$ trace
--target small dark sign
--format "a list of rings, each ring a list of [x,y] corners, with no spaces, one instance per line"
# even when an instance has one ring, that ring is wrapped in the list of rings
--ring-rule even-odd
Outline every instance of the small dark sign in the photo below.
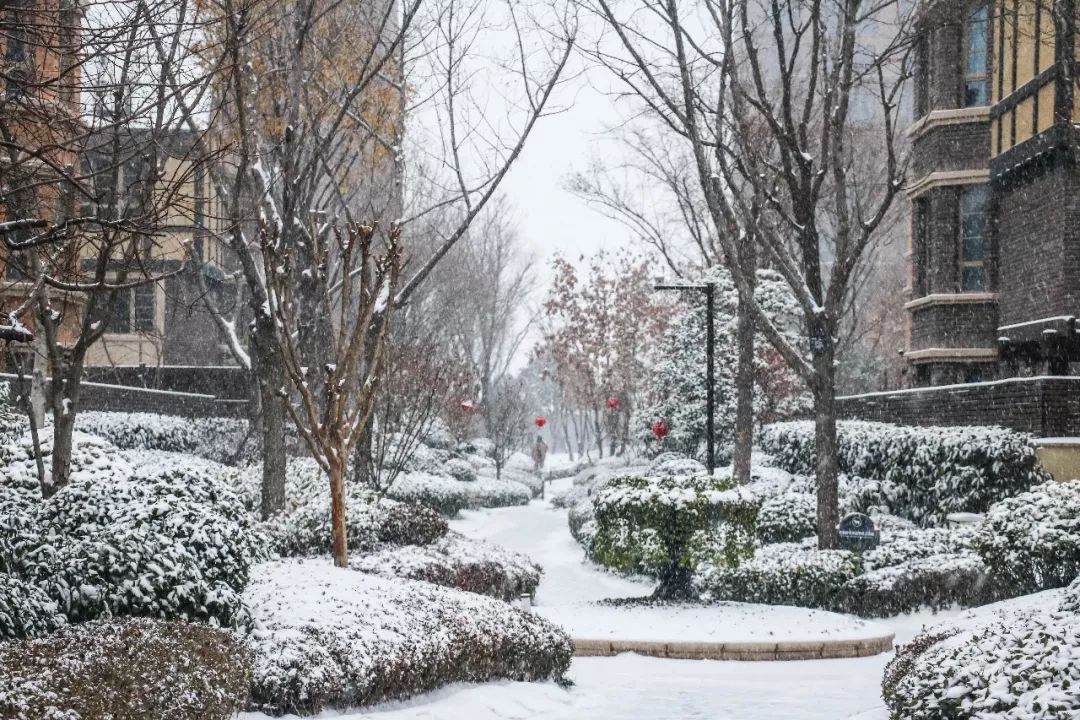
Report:
[[[861,513],[850,513],[842,519],[838,527],[840,545],[844,549],[856,552],[863,552],[874,549],[880,543],[880,534],[876,529],[870,517]]]

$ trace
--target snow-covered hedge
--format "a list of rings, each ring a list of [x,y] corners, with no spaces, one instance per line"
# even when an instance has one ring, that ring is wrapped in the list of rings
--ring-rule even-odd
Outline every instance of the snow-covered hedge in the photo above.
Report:
[[[131,619],[102,621],[69,626],[47,637],[0,645],[0,717],[22,720],[192,720],[229,720],[245,707],[250,686],[251,659],[242,641],[230,632],[183,623]]]
[[[947,515],[954,512],[984,512],[995,502],[1023,491],[1049,478],[1037,462],[1034,446],[1027,435],[996,427],[912,427],[857,421],[838,422],[840,470],[847,474],[879,481],[885,484],[892,512],[909,518],[924,526],[941,525]],[[770,454],[781,468],[796,474],[813,475],[816,461],[814,428],[811,422],[787,422],[767,426],[759,437],[763,449]]]
[[[232,491],[216,477],[193,468],[162,467],[154,469],[144,468],[129,474],[80,478],[33,508],[31,528],[36,532],[20,539],[17,570],[29,581],[44,589],[71,621],[82,621],[104,616],[128,615],[201,620],[233,626],[243,618],[239,598],[252,564],[268,557],[270,543]]]
[[[488,507],[502,507],[528,504],[533,495],[531,490],[522,484],[507,480],[496,480],[482,477],[470,482],[463,482],[449,477],[423,472],[412,472],[400,475],[387,494],[391,498],[406,502],[412,502],[432,508],[448,516],[456,515],[460,510]]]
[[[770,543],[795,542],[816,535],[816,498],[811,494],[791,492],[767,498],[761,504],[757,518],[757,534],[762,543]]]
[[[535,680],[561,677],[571,663],[572,647],[567,634],[544,619],[496,599],[407,580],[389,580],[353,570],[333,568],[327,560],[271,562],[258,567],[244,596],[256,621],[251,641],[256,656],[252,699],[256,708],[275,714],[287,713],[312,714],[326,707],[353,707],[416,694],[453,682],[477,682],[500,678]]]
[[[126,450],[156,450],[187,453],[227,464],[236,464],[257,457],[260,441],[257,434],[249,432],[249,424],[246,420],[231,418],[187,418],[147,413],[88,411],[76,415],[76,428],[81,431],[104,438],[117,447]]]
[[[818,608],[827,607],[843,586],[863,571],[857,554],[841,550],[817,550],[790,542],[761,546],[752,558],[736,566],[720,563],[707,564],[700,567],[695,583],[702,596],[713,601],[734,601]]]
[[[1001,614],[999,619],[956,630],[932,629],[898,652],[883,684],[884,696],[894,719],[916,718],[930,720],[1069,720],[1080,716],[1080,626],[1072,612],[1063,607],[1026,607],[1021,611]]]
[[[16,639],[41,636],[54,631],[64,624],[65,618],[59,614],[57,605],[38,588],[8,574],[0,572],[0,642]]]
[[[645,573],[659,577],[663,591],[686,583],[697,565],[706,556],[714,557],[714,562],[736,563],[751,552],[758,505],[751,495],[735,488],[730,478],[665,476],[647,477],[626,476],[612,479],[595,495],[593,502],[596,530],[591,549],[592,556],[601,564],[620,571]]]
[[[972,543],[996,578],[1017,595],[1065,586],[1080,574],[1080,482],[1060,483],[1051,481],[1020,495],[1003,500],[991,508]]]
[[[846,582],[830,602],[831,609],[867,617],[887,617],[924,608],[938,610],[958,606],[968,607],[983,604],[994,599],[994,589],[986,567],[979,557],[970,554],[941,554],[913,559],[899,564],[870,571]]]
[[[446,535],[448,528],[445,518],[434,510],[423,506],[386,499],[381,500],[357,490],[346,499],[346,518],[348,547],[354,552],[370,552],[383,544],[402,545],[426,545]],[[331,542],[331,507],[328,490],[323,495],[308,501],[273,521],[276,551],[285,556],[294,556],[328,554]]]
[[[524,555],[477,540],[471,540],[457,533],[452,533],[430,545],[389,548],[354,559],[350,564],[354,569],[387,577],[398,577],[423,581],[511,601],[523,595],[532,595],[540,581],[541,568]]]

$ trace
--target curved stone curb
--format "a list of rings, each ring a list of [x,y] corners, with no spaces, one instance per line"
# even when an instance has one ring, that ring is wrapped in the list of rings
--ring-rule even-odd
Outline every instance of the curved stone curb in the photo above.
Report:
[[[869,657],[892,650],[895,635],[855,640],[774,642],[713,643],[625,641],[574,639],[574,656],[579,657],[609,657],[630,652],[642,655],[662,658],[737,661],[785,661]]]

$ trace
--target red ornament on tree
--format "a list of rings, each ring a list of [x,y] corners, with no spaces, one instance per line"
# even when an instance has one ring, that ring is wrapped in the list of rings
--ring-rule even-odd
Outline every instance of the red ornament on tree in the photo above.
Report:
[[[621,402],[619,398],[614,396],[608,398],[606,402],[607,408],[611,410],[616,410],[620,408]]]
[[[463,412],[471,412],[474,408],[474,403],[470,400],[463,400],[460,405]]]
[[[661,441],[669,434],[669,427],[667,423],[663,421],[657,421],[652,426],[652,432],[657,439]]]
[[[539,428],[543,428],[547,423],[547,419],[541,416],[534,420],[535,425]]]

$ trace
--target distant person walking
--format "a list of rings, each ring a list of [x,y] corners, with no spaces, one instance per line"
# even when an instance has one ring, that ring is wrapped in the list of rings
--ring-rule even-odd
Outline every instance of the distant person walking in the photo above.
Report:
[[[534,463],[534,472],[538,475],[542,474],[545,464],[548,447],[542,437],[538,435],[532,450],[532,459]]]
[[[534,463],[534,473],[541,478],[541,500],[546,499],[546,481],[543,477],[543,470],[548,450],[548,446],[539,434],[532,449],[532,459]]]

